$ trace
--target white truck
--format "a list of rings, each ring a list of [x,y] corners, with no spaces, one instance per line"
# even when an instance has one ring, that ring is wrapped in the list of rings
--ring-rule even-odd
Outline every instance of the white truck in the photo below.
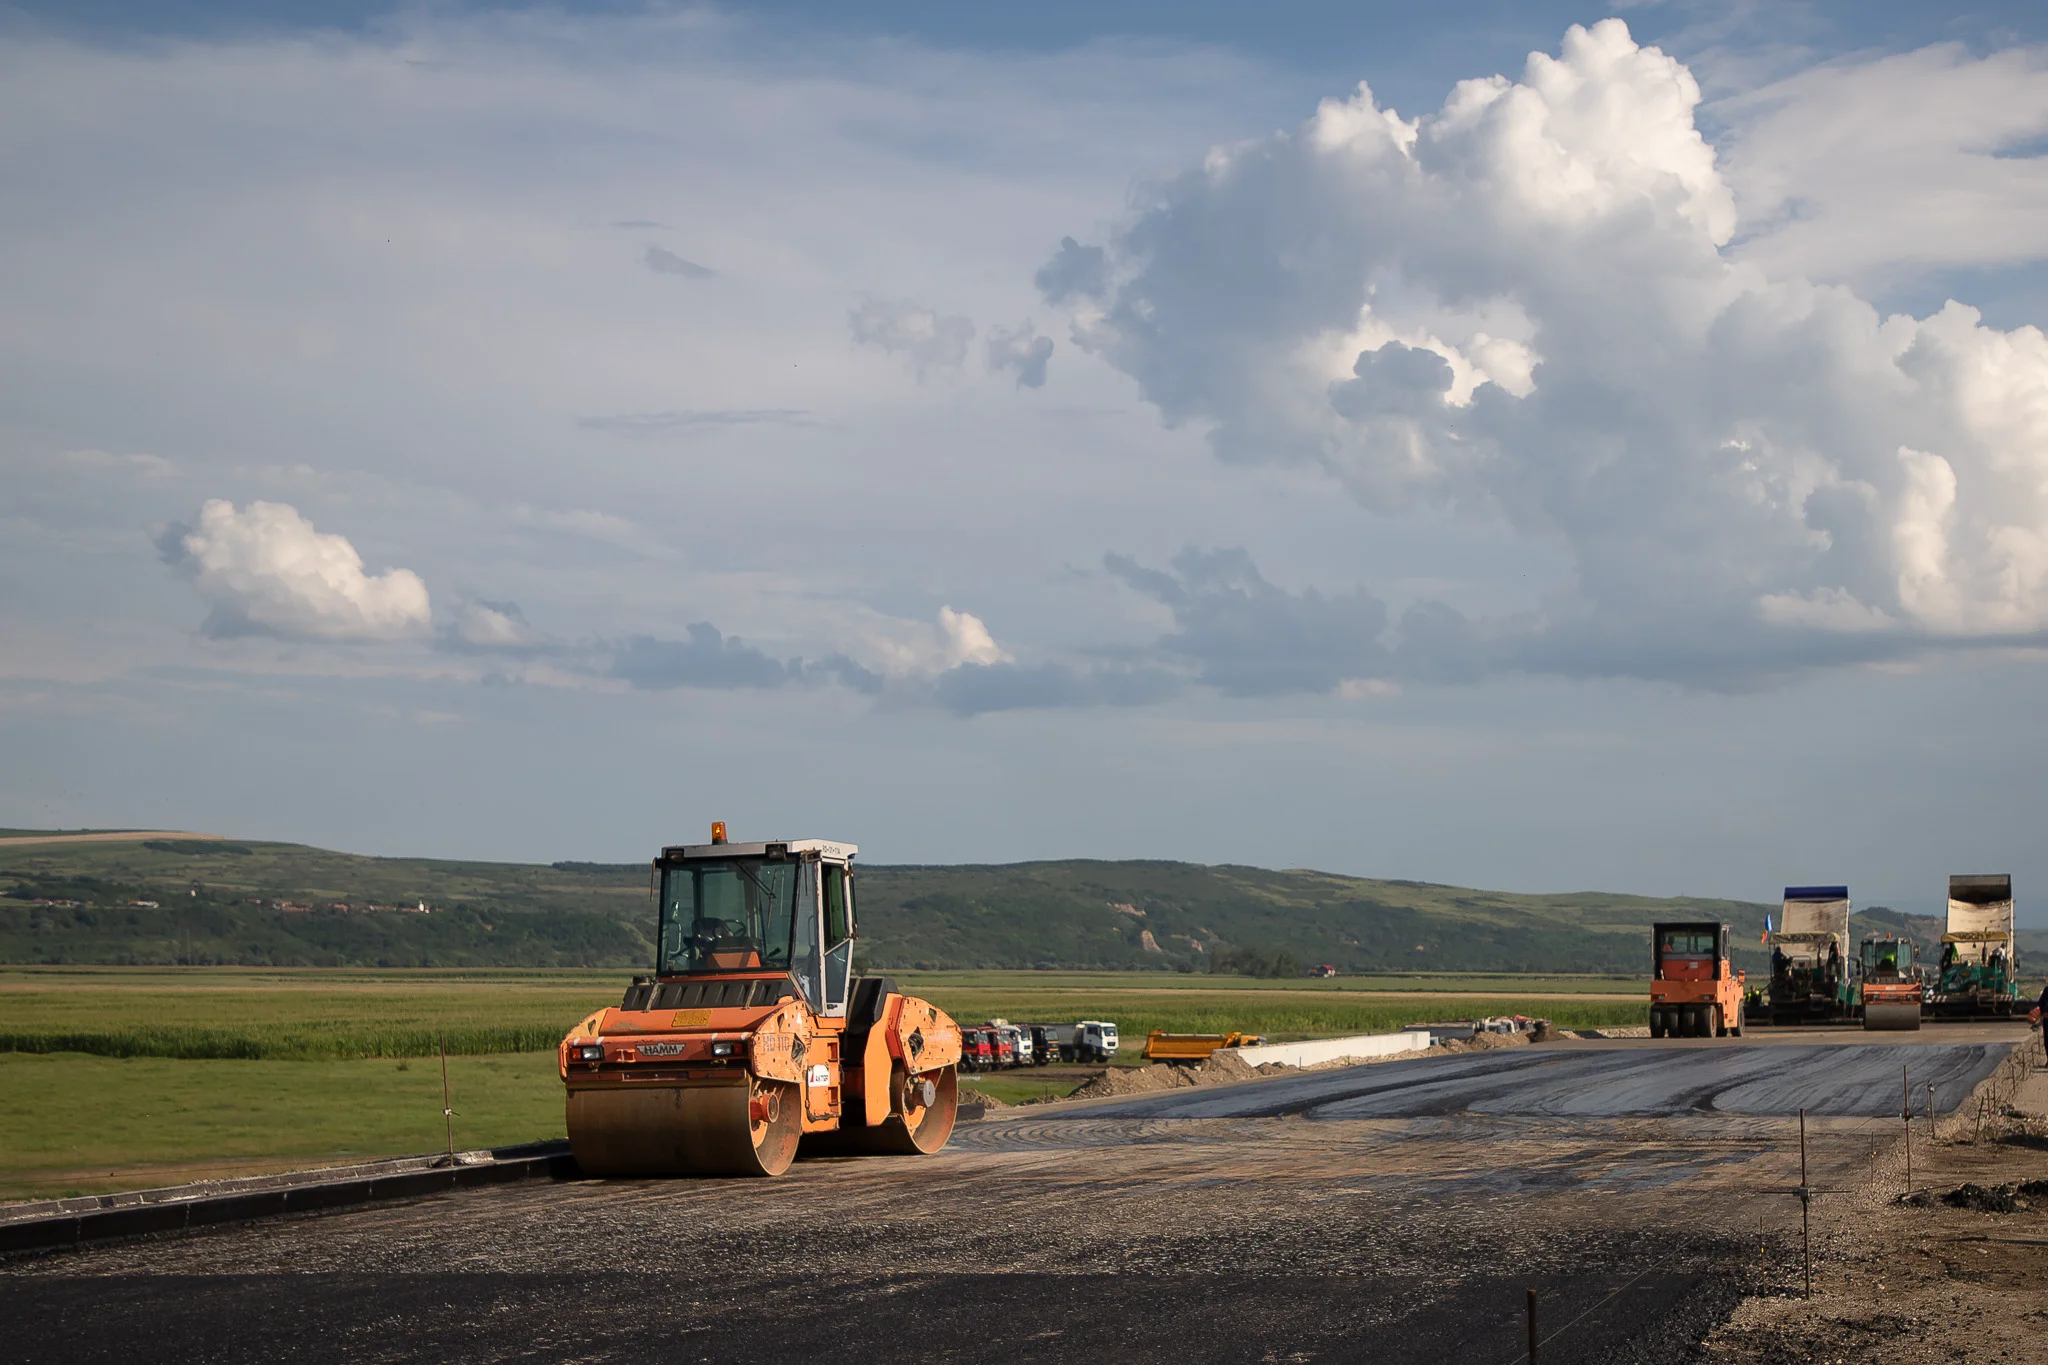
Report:
[[[1037,1045],[1033,1061],[1039,1065],[1057,1062],[1102,1063],[1114,1056],[1118,1047],[1117,1025],[1111,1021],[1083,1020],[1072,1024],[1036,1024],[1024,1026],[1023,1030]]]

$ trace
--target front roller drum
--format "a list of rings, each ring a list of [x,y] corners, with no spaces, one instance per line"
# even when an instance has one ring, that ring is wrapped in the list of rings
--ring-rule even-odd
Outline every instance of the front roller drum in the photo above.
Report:
[[[929,1155],[943,1149],[954,1127],[957,1110],[957,1070],[950,1066],[914,1077],[899,1072],[892,1077],[892,1115],[881,1124],[845,1134],[859,1151],[874,1154]]]
[[[746,1083],[706,1086],[640,1086],[570,1090],[567,1102],[567,1125],[573,1155],[584,1172],[596,1176],[685,1175],[772,1176],[785,1172],[795,1157],[802,1129],[801,1098],[794,1084],[749,1078]]]
[[[1921,1008],[1917,1002],[1881,1001],[1864,1003],[1863,1028],[1867,1031],[1917,1031],[1921,1026]]]

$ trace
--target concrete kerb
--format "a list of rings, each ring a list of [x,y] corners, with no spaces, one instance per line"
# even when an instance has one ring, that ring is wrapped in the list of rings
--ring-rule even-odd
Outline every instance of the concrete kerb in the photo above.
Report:
[[[1264,1044],[1219,1050],[1219,1055],[1235,1056],[1253,1067],[1276,1064],[1305,1068],[1342,1060],[1366,1059],[1427,1050],[1434,1041],[1428,1032],[1404,1032],[1364,1035],[1278,1044]]]
[[[18,1205],[0,1211],[0,1256],[57,1250],[93,1242],[195,1230],[202,1227],[410,1198],[536,1178],[575,1179],[581,1175],[564,1140],[458,1154],[452,1164],[447,1156],[408,1158],[362,1166],[291,1173]]]

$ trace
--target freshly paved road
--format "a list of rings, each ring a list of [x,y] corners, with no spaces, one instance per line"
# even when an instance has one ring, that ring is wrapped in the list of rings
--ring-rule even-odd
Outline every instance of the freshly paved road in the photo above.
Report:
[[[1900,1112],[1902,1067],[1920,1113],[1931,1081],[1938,1111],[1952,1111],[2010,1050],[2010,1042],[1973,1041],[1915,1046],[1857,1043],[1701,1048],[1637,1046],[1571,1050],[1524,1048],[1429,1060],[1424,1064],[1380,1064],[1214,1089],[1180,1090],[1066,1111],[1073,1117],[1392,1119],[1463,1114],[1552,1118],[1731,1116],[1795,1116],[1802,1108],[1815,1117],[1879,1118]]]

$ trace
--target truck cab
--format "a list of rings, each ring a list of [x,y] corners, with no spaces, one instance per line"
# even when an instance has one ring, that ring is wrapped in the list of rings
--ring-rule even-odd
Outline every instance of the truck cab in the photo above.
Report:
[[[1653,976],[1651,987],[1650,1026],[1652,1038],[1740,1036],[1744,1025],[1742,989],[1747,974],[1733,969],[1728,958],[1729,925],[1715,922],[1659,922],[1652,926]]]
[[[1079,1060],[1086,1062],[1103,1062],[1114,1056],[1118,1047],[1117,1026],[1113,1021],[1079,1021],[1076,1027],[1076,1050]]]

